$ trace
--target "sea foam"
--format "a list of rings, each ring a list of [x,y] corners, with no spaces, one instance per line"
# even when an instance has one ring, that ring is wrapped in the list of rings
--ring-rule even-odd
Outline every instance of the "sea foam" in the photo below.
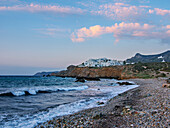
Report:
[[[102,88],[101,92],[102,91],[104,93],[109,93],[110,91],[110,95],[106,96],[107,97],[97,98],[93,98],[83,99],[72,103],[60,105],[54,108],[49,108],[48,111],[43,111],[31,116],[28,116],[20,117],[19,120],[17,120],[10,122],[6,122],[5,125],[6,126],[9,128],[15,127],[20,128],[30,128],[34,127],[39,124],[45,122],[54,118],[55,117],[62,116],[75,113],[82,110],[90,108],[96,107],[100,106],[96,103],[100,102],[104,102],[105,103],[110,99],[118,95],[119,94],[131,89],[138,87],[138,85],[130,85],[128,86],[118,86],[106,88]],[[69,90],[80,89],[88,88],[84,86],[83,88],[83,86],[79,88],[74,88],[66,89],[67,91]]]
[[[65,88],[53,87],[53,86],[51,87],[39,87],[25,88],[13,89],[9,91],[5,92],[1,92],[0,95],[1,96],[16,96],[31,95],[35,95],[39,93],[48,93],[62,91],[80,91],[88,88],[88,86],[71,87]]]

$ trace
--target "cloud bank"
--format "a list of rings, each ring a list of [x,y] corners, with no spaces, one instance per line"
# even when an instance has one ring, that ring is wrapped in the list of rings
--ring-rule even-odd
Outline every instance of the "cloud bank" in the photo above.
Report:
[[[170,10],[165,10],[157,8],[152,9],[154,10],[150,9],[149,12],[150,14],[157,13],[155,14],[164,16],[165,15],[169,15],[170,17]]]
[[[103,27],[99,25],[92,26],[88,28],[84,27],[80,29],[77,30],[71,34],[71,40],[74,42],[82,42],[89,38],[92,38],[100,36],[104,34],[109,34],[109,33],[113,34],[114,39],[115,37],[115,42],[117,42],[122,39],[157,39],[162,41],[165,40],[169,40],[170,34],[170,25],[164,26],[158,26],[146,24],[134,23],[127,23],[121,22],[123,23],[115,23],[114,25],[110,26]]]
[[[58,13],[73,14],[82,14],[84,11],[82,9],[73,7],[65,7],[57,5],[46,5],[34,4],[32,3],[28,5],[24,5],[8,6],[0,6],[0,11],[28,11],[33,13],[34,12],[53,12]]]
[[[126,20],[130,21],[134,19],[137,19],[141,17],[141,14],[142,16],[144,12],[146,7],[132,6],[127,4],[121,3],[113,3],[115,4],[110,4],[100,5],[99,8],[95,11],[91,11],[92,14],[98,15],[102,15],[110,18],[116,20]]]
[[[100,4],[98,5],[100,6],[95,5],[94,2],[91,5],[80,2],[77,3],[80,4],[87,8],[83,9],[74,7],[55,5],[48,5],[32,4],[34,3],[24,5],[24,4],[17,5],[13,6],[0,6],[0,11],[27,11],[32,13],[41,12],[49,12],[65,14],[81,14],[85,13],[88,15],[97,15],[104,16],[110,18],[114,20],[114,22],[119,22],[119,24],[117,23],[111,26],[103,26],[97,25],[89,27],[90,28],[84,27],[74,31],[71,35],[71,40],[74,42],[82,42],[89,38],[92,38],[100,36],[106,34],[113,34],[114,37],[116,41],[117,42],[122,39],[157,39],[162,41],[165,40],[168,42],[170,38],[170,28],[167,24],[167,26],[155,25],[150,25],[149,22],[152,21],[151,16],[154,16],[158,17],[157,15],[163,16],[170,17],[170,10],[166,10],[158,8],[152,8],[151,6],[143,5],[132,5],[121,2],[112,3]],[[62,32],[59,32],[62,30],[54,29],[44,29],[42,30],[38,30],[40,33],[52,36]],[[159,22],[159,24],[163,24],[160,22],[162,21],[157,18],[155,22]],[[153,18],[155,21],[155,17]]]
[[[170,16],[170,10],[165,10],[158,8],[152,8],[151,6],[143,5],[138,5],[138,6],[126,4],[124,3],[107,3],[109,4],[104,4],[99,6],[97,9],[93,9],[91,12],[92,14],[97,15],[105,16],[114,20],[123,21],[135,22],[144,21],[144,19],[147,19],[152,15]]]

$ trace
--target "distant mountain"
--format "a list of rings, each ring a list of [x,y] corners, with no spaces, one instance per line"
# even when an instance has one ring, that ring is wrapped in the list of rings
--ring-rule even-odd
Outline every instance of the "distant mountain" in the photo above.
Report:
[[[34,75],[35,76],[40,76],[38,77],[47,76],[51,75],[51,73],[58,73],[60,71],[56,71],[52,72],[39,72]]]
[[[138,53],[133,57],[129,59],[126,60],[126,63],[135,63],[140,62],[144,63],[157,62],[170,62],[170,50],[167,51],[160,54],[150,55],[143,55],[139,53]]]

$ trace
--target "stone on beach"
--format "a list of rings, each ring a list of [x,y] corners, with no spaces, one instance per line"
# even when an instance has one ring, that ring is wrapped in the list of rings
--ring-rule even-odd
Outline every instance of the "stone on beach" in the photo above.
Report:
[[[165,83],[161,86],[163,87],[170,88],[170,84]]]
[[[135,85],[133,83],[127,82],[117,82],[117,84],[121,85],[119,86],[124,85]]]
[[[170,127],[170,125],[169,121],[170,115],[169,102],[170,92],[169,88],[162,88],[161,84],[165,83],[165,80],[149,79],[145,80],[141,79],[134,79],[133,81],[139,85],[142,85],[137,88],[130,90],[124,94],[120,96],[115,97],[111,100],[110,100],[102,106],[90,109],[84,110],[74,114],[61,117],[57,117],[52,120],[48,122],[46,122],[37,126],[38,128],[43,127],[47,128],[48,127],[57,127],[55,128],[63,127],[72,128],[76,127],[83,128],[89,127],[87,128],[111,128],[109,127],[128,128],[132,127],[139,128],[149,127],[160,128],[166,128]]]
[[[97,102],[98,105],[103,105],[105,103],[103,102]]]

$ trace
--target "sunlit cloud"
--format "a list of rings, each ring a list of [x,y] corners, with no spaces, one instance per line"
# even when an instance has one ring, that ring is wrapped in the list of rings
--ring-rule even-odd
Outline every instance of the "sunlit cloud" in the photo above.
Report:
[[[170,25],[167,25],[166,28],[169,29],[170,29]]]
[[[71,38],[73,42],[83,42],[84,40],[84,38],[89,37],[96,37],[105,33],[106,33],[105,27],[101,27],[100,25],[95,25],[97,26],[93,26],[88,29],[85,27],[78,30],[76,31],[78,32],[72,33]]]
[[[124,2],[115,2],[117,3],[113,3],[103,4],[101,5],[96,8],[92,9],[91,12],[94,16],[95,15],[105,16],[109,18],[117,21],[132,22],[138,22],[143,23],[150,20],[151,22],[151,15],[154,16],[158,15],[165,16],[170,16],[170,10],[165,10],[158,8],[153,8],[152,6],[144,5],[135,5],[127,4],[127,2],[123,3]]]
[[[56,5],[46,5],[34,4],[32,3],[28,5],[24,5],[8,6],[0,6],[0,11],[28,11],[33,13],[34,12],[53,12],[58,13],[73,14],[82,14],[84,11],[82,9],[73,7],[68,7]]]
[[[117,24],[116,22],[113,26],[109,26],[103,27],[99,25],[89,27],[89,28],[84,27],[84,28],[79,29],[72,33],[71,38],[72,41],[75,42],[82,42],[89,38],[92,38],[97,37],[101,35],[110,33],[113,34],[114,38],[115,38],[115,42],[117,42],[122,39],[152,39],[165,40],[169,40],[170,29],[170,25],[165,26],[161,27],[156,26],[152,25],[146,24],[141,25],[140,23],[125,23],[124,22]]]
[[[119,6],[126,5],[128,4],[120,3],[115,3],[115,5]]]
[[[152,10],[151,8],[149,11],[150,14],[153,14],[154,12],[158,15],[163,15],[161,16],[168,15],[170,16],[170,10],[164,10],[159,8],[155,8]]]
[[[141,18],[144,14],[145,16],[147,12],[146,8],[149,8],[149,6],[137,6],[121,3],[116,3],[112,4],[108,4],[100,5],[98,9],[96,10],[91,11],[92,14],[98,15],[102,15],[110,18],[115,20],[126,21],[136,21],[137,19],[141,19]]]

